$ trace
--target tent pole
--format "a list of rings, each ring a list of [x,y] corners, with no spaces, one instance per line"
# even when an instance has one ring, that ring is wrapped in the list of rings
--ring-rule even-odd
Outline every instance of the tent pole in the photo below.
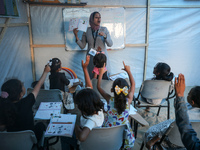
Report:
[[[28,3],[27,6],[27,10],[28,8],[27,12],[28,16],[29,32],[29,36],[30,44],[31,55],[31,59],[32,69],[33,81],[36,81],[36,77],[35,66],[35,62],[34,53],[33,44],[32,31],[31,20],[30,11],[30,7]]]
[[[143,82],[146,78],[147,64],[148,55],[148,51],[149,39],[149,26],[150,12],[150,0],[147,0],[147,11],[146,15],[147,19],[146,20],[146,37],[145,42],[147,45],[146,47],[145,45],[145,50],[144,63],[144,67],[143,78]]]

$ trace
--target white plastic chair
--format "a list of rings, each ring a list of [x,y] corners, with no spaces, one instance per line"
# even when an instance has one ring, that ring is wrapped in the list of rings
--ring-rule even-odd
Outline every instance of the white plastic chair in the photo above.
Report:
[[[169,97],[172,93],[172,91],[170,91],[171,87],[171,81],[157,80],[145,80],[142,84],[140,88],[138,96],[134,100],[134,107],[159,107],[157,114],[158,117],[160,110],[161,107],[167,107],[167,118],[170,119],[170,104],[169,99],[173,98],[176,95]],[[146,100],[147,99],[162,99],[162,101],[161,103],[157,105],[148,103]],[[163,104],[166,102],[167,102],[167,105]]]
[[[92,130],[89,134],[86,140],[86,141],[80,143],[80,150],[118,150],[122,147],[123,143],[123,138],[125,133],[126,125],[121,125],[113,127],[96,128],[92,129]]]
[[[0,132],[0,149],[3,150],[31,150],[33,146],[33,144],[36,144],[37,142],[37,140],[33,131],[29,130],[24,130],[26,131],[10,132]]]
[[[113,82],[112,80],[102,80],[101,82],[101,86],[104,90],[105,91],[109,94],[113,96],[113,92],[112,94],[111,90]],[[97,88],[97,83],[98,79],[92,79],[93,90],[98,93],[101,99],[103,99],[102,95],[100,94]]]
[[[62,102],[63,98],[62,93],[59,89],[54,89],[48,90],[40,89],[40,90],[36,99],[36,101],[34,105],[33,104],[33,109],[38,109],[39,106],[41,102]],[[33,90],[32,88],[28,88],[27,90],[27,94],[31,93]]]

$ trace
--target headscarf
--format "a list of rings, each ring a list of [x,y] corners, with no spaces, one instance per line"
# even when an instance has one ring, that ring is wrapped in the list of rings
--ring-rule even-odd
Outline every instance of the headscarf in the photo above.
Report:
[[[100,13],[96,11],[94,12],[90,15],[89,22],[92,29],[96,31],[97,30],[101,27],[96,25],[94,23],[94,17],[96,13],[97,13],[101,14]]]

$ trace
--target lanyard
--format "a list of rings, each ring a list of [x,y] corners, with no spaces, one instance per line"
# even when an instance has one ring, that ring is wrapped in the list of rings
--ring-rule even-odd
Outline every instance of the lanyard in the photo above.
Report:
[[[94,31],[92,29],[92,34],[94,41],[94,49],[95,47],[96,41],[98,34],[98,29],[96,32],[96,36],[94,38]]]

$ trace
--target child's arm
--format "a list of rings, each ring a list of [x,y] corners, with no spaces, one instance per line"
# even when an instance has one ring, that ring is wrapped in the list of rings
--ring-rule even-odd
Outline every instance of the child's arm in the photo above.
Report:
[[[124,68],[121,70],[125,70],[128,74],[131,86],[130,89],[129,93],[127,99],[128,97],[129,106],[131,104],[133,99],[135,88],[135,83],[134,79],[130,70],[130,66],[125,65],[124,60],[123,62]]]
[[[43,84],[48,73],[49,71],[50,73],[50,69],[51,70],[49,65],[46,65],[44,69],[43,73],[38,82],[34,88],[32,92],[35,97],[36,98],[38,94],[40,89]]]
[[[85,78],[85,81],[86,87],[91,87],[93,90],[93,88],[89,75],[87,68],[88,65],[90,60],[90,56],[88,54],[86,57],[86,59],[85,64],[82,59],[82,66]]]
[[[75,132],[76,136],[79,141],[84,142],[87,138],[90,132],[90,129],[86,127],[81,128],[80,126],[76,125],[75,128]]]
[[[106,71],[105,67],[105,63],[103,67],[99,69],[99,75],[97,83],[97,88],[99,92],[104,98],[107,102],[108,104],[111,97],[109,94],[104,91],[101,87],[101,83],[103,75]]]

